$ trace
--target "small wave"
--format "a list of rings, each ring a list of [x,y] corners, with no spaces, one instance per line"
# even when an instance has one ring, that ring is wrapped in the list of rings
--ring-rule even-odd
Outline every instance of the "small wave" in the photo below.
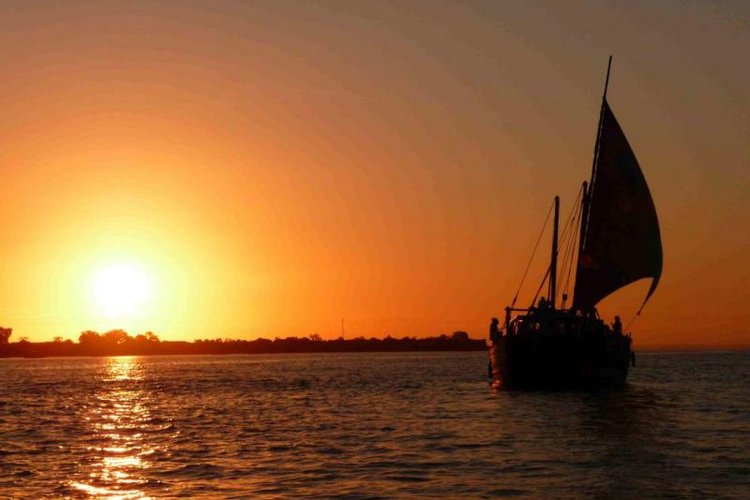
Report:
[[[273,445],[268,448],[268,451],[273,452],[283,452],[292,450],[295,447],[288,445]]]
[[[310,388],[311,386],[311,381],[307,379],[296,379],[292,382],[292,386],[298,388]]]
[[[332,456],[341,455],[345,453],[345,450],[341,448],[329,446],[324,446],[326,447],[319,448],[318,450],[321,454],[326,455]]]
[[[210,479],[224,477],[225,470],[223,467],[211,464],[187,464],[185,465],[161,472],[161,475],[169,477],[187,477],[197,479]]]
[[[143,423],[149,425],[161,425],[167,423],[171,423],[171,422],[163,418],[159,417],[153,417],[144,421]]]
[[[174,430],[177,428],[171,423],[166,423],[158,425],[150,425],[140,428],[141,431],[150,434],[164,433],[165,432]]]
[[[525,490],[517,489],[496,489],[488,492],[490,496],[510,497],[513,496],[527,496],[531,494],[531,492]]]
[[[411,475],[399,474],[386,475],[388,479],[400,482],[408,482],[412,483],[421,482],[425,482],[429,480],[427,477]]]

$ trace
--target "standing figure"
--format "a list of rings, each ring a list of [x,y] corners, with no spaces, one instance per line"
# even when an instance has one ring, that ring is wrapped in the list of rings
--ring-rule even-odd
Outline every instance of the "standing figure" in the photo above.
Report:
[[[489,331],[489,335],[490,339],[493,343],[497,342],[501,337],[501,333],[499,327],[499,320],[493,316],[491,323]]]
[[[612,329],[615,334],[622,334],[622,324],[619,316],[617,314],[612,325]]]

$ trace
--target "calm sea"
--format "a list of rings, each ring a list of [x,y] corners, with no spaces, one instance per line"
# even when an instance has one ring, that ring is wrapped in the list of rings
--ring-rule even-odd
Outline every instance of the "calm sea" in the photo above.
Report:
[[[227,498],[337,496],[360,498],[533,496],[538,497],[707,497],[750,498],[750,353],[642,353],[625,391],[597,393],[513,393],[492,391],[486,380],[486,352],[429,353],[121,358],[0,359],[0,498],[141,498],[186,497]]]

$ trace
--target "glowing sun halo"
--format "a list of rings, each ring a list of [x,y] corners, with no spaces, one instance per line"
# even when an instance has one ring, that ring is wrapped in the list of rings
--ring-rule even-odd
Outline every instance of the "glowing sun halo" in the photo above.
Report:
[[[148,302],[152,295],[152,283],[147,273],[139,266],[127,263],[120,263],[101,268],[93,275],[92,284],[93,299],[98,310],[105,315],[112,317],[119,317],[136,313]]]

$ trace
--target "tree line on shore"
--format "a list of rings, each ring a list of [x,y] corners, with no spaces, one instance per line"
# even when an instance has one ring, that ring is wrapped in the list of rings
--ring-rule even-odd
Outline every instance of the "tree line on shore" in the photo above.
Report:
[[[10,342],[12,330],[8,328],[0,328],[0,357],[104,356],[125,355],[219,354],[311,353],[328,352],[365,352],[432,351],[469,351],[486,349],[484,340],[471,339],[465,331],[457,331],[450,335],[445,334],[433,337],[421,338],[410,337],[396,338],[389,336],[381,339],[359,337],[348,339],[323,339],[318,333],[303,337],[292,337],[268,339],[260,338],[253,340],[219,339],[187,341],[162,341],[153,331],[132,336],[123,330],[113,330],[103,333],[88,330],[81,333],[77,343],[57,336],[52,342],[31,342],[23,337],[17,342]]]

